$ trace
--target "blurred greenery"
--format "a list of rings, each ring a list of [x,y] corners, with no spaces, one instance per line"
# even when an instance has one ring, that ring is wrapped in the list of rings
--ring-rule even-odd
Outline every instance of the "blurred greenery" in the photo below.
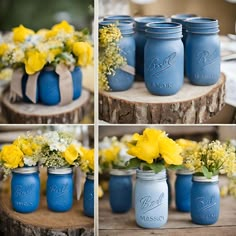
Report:
[[[93,16],[93,12],[94,0],[0,0],[0,31],[8,31],[17,26],[21,24],[27,27],[32,29],[37,30],[41,28],[49,28],[53,25],[63,20],[67,20],[71,24],[73,25],[79,30],[83,28],[88,28],[91,32]]]

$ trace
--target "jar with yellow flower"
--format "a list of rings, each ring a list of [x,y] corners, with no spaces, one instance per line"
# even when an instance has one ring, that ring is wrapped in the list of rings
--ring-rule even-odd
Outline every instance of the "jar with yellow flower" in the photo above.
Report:
[[[48,176],[46,188],[47,204],[49,209],[56,212],[63,212],[67,211],[71,209],[73,204],[73,191],[74,187],[73,178],[73,166],[79,166],[79,159],[81,154],[80,148],[80,144],[75,141],[70,133],[64,132],[51,131],[44,134],[43,137],[43,143],[40,160],[42,165],[48,168]]]
[[[218,173],[226,173],[230,176],[235,172],[236,168],[236,162],[235,147],[234,147],[228,143],[222,143],[218,140],[214,141],[210,141],[205,138],[202,142],[198,143],[197,149],[194,151],[193,155],[189,157],[188,161],[195,171],[193,178],[193,182],[191,190],[191,218],[194,223],[204,225],[208,225],[216,223],[218,220],[220,212],[220,193],[218,183]]]
[[[11,188],[11,200],[12,208],[16,211],[22,213],[28,213],[36,211],[38,209],[40,200],[40,184],[38,164],[39,159],[40,155],[39,154],[41,149],[39,140],[35,137],[29,135],[23,136],[17,138],[12,144],[3,146],[3,147],[0,153],[0,166],[4,169],[5,179],[12,171]]]
[[[84,184],[83,206],[84,213],[85,215],[90,217],[94,217],[94,149],[83,148],[83,147],[79,150],[81,150],[80,165],[81,170],[87,174],[85,183]]]
[[[166,167],[171,168],[176,168],[177,166],[182,164],[182,157],[180,156],[181,148],[175,141],[168,137],[165,132],[154,128],[146,128],[140,136],[137,132],[133,135],[133,139],[130,143],[130,147],[127,153],[136,157],[127,162],[127,167],[137,168],[137,177],[135,189],[135,213],[136,223],[143,228],[159,228],[168,222],[168,188],[166,180]]]
[[[41,103],[45,105],[55,105],[59,104],[64,105],[69,103],[79,98],[81,94],[82,84],[82,73],[80,68],[92,63],[93,55],[93,49],[89,40],[88,34],[84,31],[76,31],[73,26],[64,21],[55,25],[49,30],[44,29],[36,32],[21,25],[13,29],[12,37],[7,41],[0,44],[0,48],[5,49],[0,52],[1,67],[10,67],[14,69],[10,88],[12,100],[16,100],[16,97],[21,97],[26,101],[30,101],[34,103]]]

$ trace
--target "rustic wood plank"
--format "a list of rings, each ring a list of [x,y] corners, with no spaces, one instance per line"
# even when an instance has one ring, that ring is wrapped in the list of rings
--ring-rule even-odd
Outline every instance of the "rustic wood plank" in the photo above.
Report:
[[[65,124],[72,123],[79,123],[84,117],[91,109],[90,102],[90,93],[85,89],[83,89],[80,98],[67,105],[63,106],[58,105],[54,106],[47,106],[40,104],[34,104],[30,103],[20,102],[11,103],[9,97],[9,90],[6,90],[3,95],[2,102],[2,112],[6,119],[8,123],[19,124],[48,124],[67,123]]]
[[[183,87],[177,94],[170,96],[159,96],[151,95],[147,90],[143,82],[135,82],[133,86],[130,90],[121,92],[107,92],[103,91],[99,93],[99,117],[100,119],[110,123],[126,123],[149,124],[153,123],[168,124],[186,124],[203,123],[216,114],[224,107],[225,85],[225,77],[223,73],[218,81],[215,85],[209,86],[196,86],[192,85],[186,80]]]
[[[67,236],[83,235],[90,236],[94,235],[93,227],[94,223],[93,218],[91,218],[84,216],[82,207],[83,199],[80,199],[80,201],[74,201],[73,207],[70,211],[63,213],[57,213],[47,210],[46,197],[41,195],[40,207],[35,213],[24,214],[18,213],[12,210],[10,200],[10,193],[2,193],[0,197],[0,231],[4,231],[5,235],[12,236],[18,235],[19,236],[31,236],[48,235],[52,236],[54,235]]]

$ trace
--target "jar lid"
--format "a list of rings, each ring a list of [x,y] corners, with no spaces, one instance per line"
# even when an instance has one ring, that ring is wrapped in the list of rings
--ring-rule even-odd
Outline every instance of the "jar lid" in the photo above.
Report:
[[[120,21],[124,21],[129,20],[133,21],[133,18],[131,16],[127,15],[109,15],[111,16],[106,16],[102,19],[105,21],[109,21],[107,20],[111,21],[110,20]]]
[[[146,31],[145,29],[146,35],[147,37],[165,39],[170,39],[181,38],[182,36],[182,25],[178,23],[168,22],[152,22],[147,24],[146,25]]]
[[[217,182],[218,180],[218,175],[213,176],[209,179],[204,176],[199,176],[193,175],[193,181],[200,182]]]
[[[135,24],[135,29],[138,31],[145,31],[146,27],[147,22],[148,23],[155,22],[167,22],[167,18],[166,18],[163,16],[145,16],[143,17],[136,17],[134,18]]]
[[[72,173],[72,168],[71,167],[61,168],[54,168],[50,167],[49,169],[48,167],[48,173],[52,174],[56,174],[60,175],[64,174],[68,174]]]
[[[135,174],[135,170],[131,169],[127,170],[119,169],[113,169],[110,171],[110,175],[121,176],[129,176]]]
[[[194,171],[190,171],[189,169],[185,168],[181,169],[180,169],[176,171],[176,174],[183,175],[190,175],[194,174]]]
[[[12,170],[12,172],[16,173],[25,174],[29,174],[34,173],[39,171],[39,170],[38,166],[35,166],[31,167],[23,167],[17,168]]]
[[[100,29],[104,27],[106,27],[112,24],[116,24],[119,29],[120,29],[121,33],[125,35],[126,34],[133,34],[134,32],[134,22],[133,20],[129,20],[119,21],[121,22],[114,20],[105,20],[107,21],[103,21],[99,22],[99,27]]]
[[[161,181],[166,179],[166,169],[164,169],[161,171],[157,173],[156,173],[152,170],[142,170],[138,169],[137,168],[136,173],[137,178],[139,178],[143,180],[159,180]]]
[[[88,174],[86,175],[87,179],[92,180],[94,180],[94,175],[92,174]]]

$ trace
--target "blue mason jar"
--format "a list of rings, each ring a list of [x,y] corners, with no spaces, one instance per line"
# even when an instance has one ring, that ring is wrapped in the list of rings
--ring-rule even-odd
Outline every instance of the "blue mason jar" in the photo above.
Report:
[[[193,183],[191,191],[191,217],[193,222],[197,224],[204,225],[210,225],[216,223],[219,217],[220,207],[220,195],[218,183],[218,176],[214,176],[210,179],[205,178],[207,177],[199,176],[193,176]]]
[[[220,77],[220,42],[218,34],[219,29],[218,20],[213,19],[197,17],[195,18],[191,18],[186,20],[187,34],[185,49],[185,57],[189,59],[185,60],[186,74],[191,83],[195,85],[199,85],[204,86],[216,84]]]
[[[147,39],[144,51],[144,76],[145,84],[149,92],[155,95],[159,95],[163,96],[176,94],[181,88],[183,84],[184,78],[184,55],[183,44],[181,40],[182,34],[182,26],[177,23],[148,23],[146,26],[146,35]]]
[[[166,181],[166,170],[162,170],[162,171],[156,174],[152,171],[147,171],[137,170],[137,177],[135,189],[135,213],[136,223],[140,226],[144,228],[159,228],[167,223],[168,216],[168,189]]]
[[[48,168],[48,176],[46,189],[47,203],[49,209],[56,212],[65,212],[71,209],[73,204],[73,177],[72,168]]]
[[[135,64],[136,68],[136,78],[135,76],[136,81],[144,81],[144,49],[146,41],[145,31],[146,27],[146,24],[152,22],[164,22],[168,20],[163,16],[147,16],[145,17],[136,17],[134,18],[135,24],[135,34],[136,54],[136,60]]]
[[[114,213],[123,213],[127,212],[131,209],[132,205],[132,173],[131,171],[119,170],[113,169],[115,170],[111,170],[110,174],[109,187],[109,200],[111,208]]]
[[[129,89],[133,85],[135,73],[135,53],[136,47],[135,49],[134,29],[134,25],[133,21],[120,21],[117,25],[117,26],[120,30],[122,35],[122,37],[118,43],[118,47],[120,48],[120,54],[124,57],[126,61],[126,65],[125,65],[120,68],[115,70],[115,74],[113,75],[109,75],[108,77],[108,81],[111,91],[124,91]],[[111,24],[114,24],[114,21],[104,21],[99,23],[99,28],[106,27]]]
[[[87,175],[86,180],[84,186],[84,190],[83,203],[84,213],[85,215],[90,217],[94,217],[94,176],[92,175]]]
[[[38,79],[39,91],[39,99],[42,104],[47,105],[56,105],[60,103],[61,97],[60,98],[59,79],[59,75],[53,70],[48,70],[44,69],[40,74]],[[73,89],[73,100],[74,100],[80,97],[82,88],[82,73],[80,67],[75,67],[75,68],[71,73],[72,77]]]
[[[182,169],[184,170],[177,170],[176,175],[177,175],[175,183],[175,198],[176,208],[178,211],[185,212],[190,212],[191,193],[192,181],[192,174],[194,173],[186,169]]]
[[[106,16],[102,19],[105,21],[120,21],[118,22],[123,21],[133,21],[133,18],[131,16],[127,15],[109,15],[111,16]]]
[[[17,168],[13,170],[12,169],[11,191],[11,201],[13,209],[18,212],[23,213],[30,213],[35,211],[38,209],[40,200],[40,181],[38,167],[23,167],[21,168]]]
[[[195,14],[175,14],[177,15],[172,15],[171,17],[171,21],[176,23],[180,23],[182,26],[182,30],[183,36],[182,40],[184,45],[185,45],[186,35],[186,31],[185,20],[189,18],[197,17],[197,15]]]

